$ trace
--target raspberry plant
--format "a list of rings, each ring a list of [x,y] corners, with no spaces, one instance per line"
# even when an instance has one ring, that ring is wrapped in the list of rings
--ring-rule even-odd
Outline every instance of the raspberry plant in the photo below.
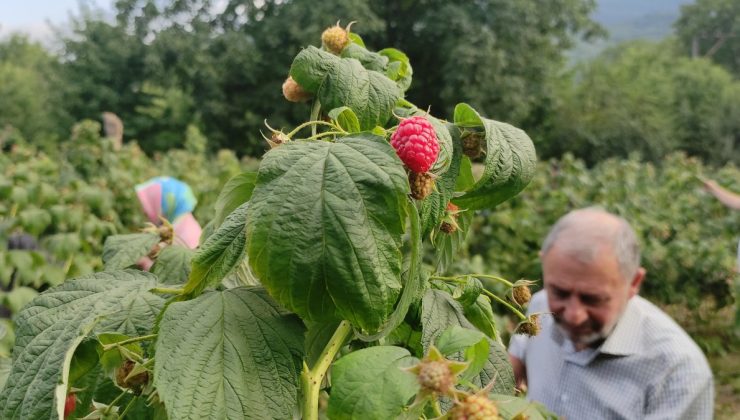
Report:
[[[544,409],[515,397],[513,372],[493,321],[491,298],[509,307],[523,322],[530,322],[517,307],[522,302],[501,297],[483,288],[479,278],[501,281],[511,291],[515,285],[500,277],[479,274],[442,276],[465,237],[474,211],[494,207],[522,191],[533,176],[536,158],[532,142],[521,129],[483,117],[466,103],[456,105],[453,121],[442,121],[403,98],[413,75],[408,58],[398,49],[368,50],[359,36],[346,30],[349,42],[333,43],[338,25],[324,37],[324,49],[309,46],[296,55],[283,90],[289,101],[312,101],[309,121],[287,132],[268,127],[270,147],[256,173],[241,173],[226,183],[216,203],[214,216],[194,253],[175,245],[166,229],[146,229],[137,234],[108,236],[103,251],[104,271],[71,279],[40,294],[17,315],[12,367],[0,397],[0,418],[64,418],[67,395],[75,394],[73,417],[200,419],[204,418],[317,419],[322,411],[329,419],[476,418],[494,413],[506,419],[522,415],[532,419],[550,416]],[[463,135],[479,137],[486,167],[479,179],[474,179],[469,158],[463,154]],[[420,142],[423,164],[391,142],[394,137],[402,143]],[[416,169],[434,182],[425,195],[412,194],[411,185],[418,179]],[[422,245],[428,240],[439,254],[433,265],[422,264]],[[156,259],[150,273],[132,268],[144,254]],[[421,126],[419,133],[399,133],[408,122]]]

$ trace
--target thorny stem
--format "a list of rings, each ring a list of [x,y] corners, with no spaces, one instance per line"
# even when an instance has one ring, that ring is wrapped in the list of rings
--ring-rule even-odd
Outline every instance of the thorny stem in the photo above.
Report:
[[[108,351],[114,348],[133,343],[147,340],[152,339],[157,337],[157,334],[144,335],[146,336],[135,337],[117,342],[103,345],[103,351]]]
[[[301,376],[301,381],[303,393],[302,414],[302,420],[318,420],[318,414],[319,395],[322,382],[328,369],[342,345],[352,332],[351,324],[344,319],[339,325],[335,332],[323,350],[316,364],[311,368],[304,362],[303,369]]]

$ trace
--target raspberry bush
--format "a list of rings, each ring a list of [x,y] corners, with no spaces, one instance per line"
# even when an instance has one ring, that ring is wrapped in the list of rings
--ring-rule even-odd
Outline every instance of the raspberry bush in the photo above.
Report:
[[[516,399],[512,369],[493,320],[492,299],[508,307],[524,323],[534,323],[521,313],[521,285],[487,274],[444,275],[464,241],[474,212],[494,207],[519,193],[533,177],[536,155],[530,138],[518,128],[485,117],[465,103],[457,104],[452,122],[441,120],[404,99],[414,73],[406,55],[393,48],[370,52],[358,35],[336,26],[322,36],[323,48],[309,46],[296,55],[282,88],[288,100],[305,101],[310,120],[292,129],[266,126],[269,149],[256,172],[239,173],[224,185],[195,253],[173,244],[168,229],[146,229],[137,234],[108,236],[102,252],[103,270],[67,280],[35,297],[16,317],[13,362],[0,396],[0,418],[64,418],[67,395],[74,393],[77,403],[69,417],[158,419],[247,418],[361,419],[478,418],[485,416],[544,418],[550,415],[541,407]],[[478,137],[486,169],[475,180],[462,138]],[[502,283],[507,290],[501,297],[483,288],[480,279]],[[146,254],[156,260],[150,273],[134,269],[136,261]],[[425,243],[436,250],[433,262],[421,261]],[[412,191],[416,183],[423,194]]]

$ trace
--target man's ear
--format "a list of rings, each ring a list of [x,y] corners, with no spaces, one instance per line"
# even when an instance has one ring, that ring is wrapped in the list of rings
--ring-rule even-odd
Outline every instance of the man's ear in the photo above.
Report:
[[[634,276],[630,282],[629,287],[629,296],[630,298],[639,293],[639,291],[646,274],[646,269],[640,266]]]

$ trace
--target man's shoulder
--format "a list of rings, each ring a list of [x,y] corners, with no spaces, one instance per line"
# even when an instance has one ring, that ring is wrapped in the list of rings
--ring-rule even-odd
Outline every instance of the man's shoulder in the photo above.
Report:
[[[639,296],[635,296],[632,300],[629,309],[638,311],[640,320],[639,329],[635,332],[640,335],[644,350],[657,359],[656,362],[664,363],[668,366],[687,363],[701,370],[710,371],[705,356],[699,347],[683,328],[676,323],[670,316],[654,304]]]
[[[549,307],[545,290],[543,289],[533,294],[531,299],[527,308],[527,312],[531,314],[532,313],[549,312]]]

